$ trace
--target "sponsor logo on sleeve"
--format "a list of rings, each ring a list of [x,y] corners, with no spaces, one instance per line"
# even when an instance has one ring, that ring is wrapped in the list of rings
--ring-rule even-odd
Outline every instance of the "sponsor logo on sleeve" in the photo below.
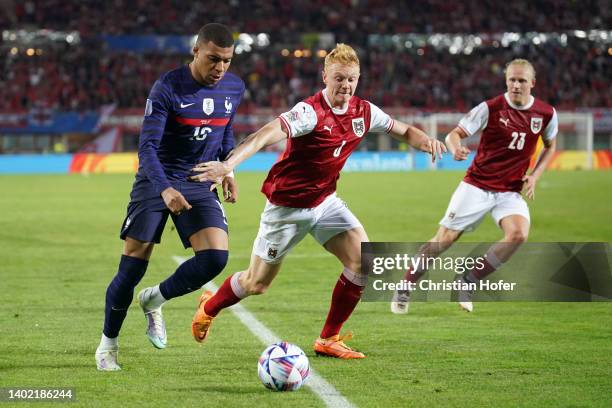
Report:
[[[151,99],[147,99],[146,102],[145,112],[144,116],[150,116],[152,113],[153,108],[152,107],[152,101]]]
[[[294,122],[298,121],[300,117],[300,113],[297,111],[292,110],[292,111],[287,112],[287,113],[285,116],[288,122]]]

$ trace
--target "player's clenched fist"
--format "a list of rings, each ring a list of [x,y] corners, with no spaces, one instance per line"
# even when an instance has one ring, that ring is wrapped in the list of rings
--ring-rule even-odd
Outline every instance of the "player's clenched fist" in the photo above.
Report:
[[[462,161],[467,159],[470,152],[470,151],[471,150],[464,146],[461,146],[454,151],[453,158],[457,161]]]
[[[186,200],[183,195],[172,187],[169,187],[162,191],[161,195],[167,207],[173,214],[180,215],[184,211],[190,210],[192,207]]]

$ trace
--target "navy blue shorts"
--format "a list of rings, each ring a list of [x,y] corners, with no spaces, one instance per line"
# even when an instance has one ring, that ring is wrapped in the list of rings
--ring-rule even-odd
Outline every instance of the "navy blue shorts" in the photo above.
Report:
[[[171,214],[161,197],[139,201],[133,201],[128,204],[127,215],[121,227],[120,238],[125,240],[128,236],[139,241],[160,243],[162,234],[169,215],[171,216],[175,226],[185,248],[191,247],[189,239],[193,234],[206,227],[216,227],[228,232],[227,220],[224,213],[223,208],[217,197],[212,197],[193,201],[189,201],[193,208],[178,215]]]

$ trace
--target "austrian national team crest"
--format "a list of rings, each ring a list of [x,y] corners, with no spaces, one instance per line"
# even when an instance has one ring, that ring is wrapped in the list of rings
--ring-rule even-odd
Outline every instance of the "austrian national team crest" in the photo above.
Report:
[[[203,111],[206,115],[210,115],[213,113],[214,109],[214,100],[211,98],[204,98],[203,101]]]
[[[358,137],[362,137],[364,135],[365,131],[365,127],[364,118],[355,118],[357,119],[352,119],[352,126],[354,134]]]
[[[532,133],[537,134],[542,130],[543,118],[541,117],[533,117],[532,116],[530,125]]]

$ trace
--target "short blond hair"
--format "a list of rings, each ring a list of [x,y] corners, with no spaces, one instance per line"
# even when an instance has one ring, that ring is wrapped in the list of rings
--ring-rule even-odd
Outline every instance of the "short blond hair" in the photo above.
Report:
[[[339,63],[347,65],[360,65],[358,56],[353,48],[343,43],[338,43],[334,49],[325,57],[324,69],[334,63]]]
[[[506,66],[504,70],[504,74],[507,74],[507,71],[509,67],[513,65],[517,65],[527,67],[531,70],[532,74],[532,78],[535,79],[536,77],[536,72],[534,66],[529,61],[525,59],[518,58],[513,60],[506,64]]]

